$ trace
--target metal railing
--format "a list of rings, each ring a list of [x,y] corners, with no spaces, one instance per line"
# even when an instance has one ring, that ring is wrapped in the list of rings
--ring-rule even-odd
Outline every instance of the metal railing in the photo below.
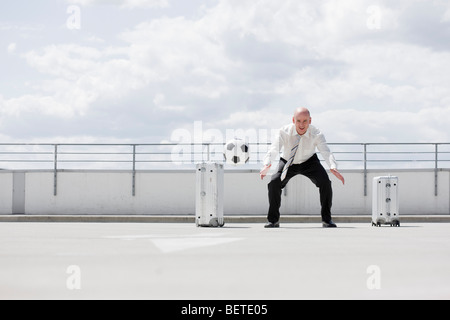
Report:
[[[113,170],[128,170],[132,172],[133,194],[135,196],[135,177],[138,170],[156,169],[191,168],[196,162],[207,161],[223,162],[223,143],[185,143],[125,144],[76,144],[4,143],[0,145],[0,168],[11,170],[26,170],[41,169],[52,170],[54,175],[54,194],[57,194],[57,175],[59,171],[72,169]],[[435,192],[437,196],[437,185],[438,171],[445,168],[450,168],[450,143],[328,143],[335,156],[341,169],[361,169],[364,173],[364,194],[367,195],[367,174],[369,169],[382,169],[423,168],[434,169],[435,181]],[[248,169],[254,169],[259,168],[270,146],[268,142],[250,143],[250,160],[248,164],[239,168]]]

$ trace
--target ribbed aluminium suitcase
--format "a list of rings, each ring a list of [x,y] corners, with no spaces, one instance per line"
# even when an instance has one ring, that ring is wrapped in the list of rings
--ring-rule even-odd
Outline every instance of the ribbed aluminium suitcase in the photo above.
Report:
[[[388,224],[392,226],[400,226],[399,206],[398,197],[398,177],[392,176],[381,176],[373,178],[373,187],[372,210],[372,226],[380,226],[383,224]]]
[[[224,197],[224,171],[223,164],[215,163],[199,163],[196,167],[196,227],[222,227],[224,224],[223,205]]]

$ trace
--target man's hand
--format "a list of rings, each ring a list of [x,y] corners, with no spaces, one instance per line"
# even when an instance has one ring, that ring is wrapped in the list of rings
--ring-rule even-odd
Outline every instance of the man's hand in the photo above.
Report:
[[[345,184],[345,180],[343,176],[339,173],[337,169],[331,169],[331,172],[344,184]]]
[[[263,166],[265,167],[260,171],[260,175],[262,181],[263,180],[267,174],[271,167],[271,165],[267,166]]]

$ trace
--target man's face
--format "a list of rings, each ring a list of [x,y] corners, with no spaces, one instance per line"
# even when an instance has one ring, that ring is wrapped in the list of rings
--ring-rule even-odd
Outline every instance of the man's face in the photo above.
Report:
[[[311,124],[311,117],[306,113],[302,113],[295,115],[293,118],[293,123],[295,124],[296,130],[299,135],[304,135],[308,129],[310,124]]]

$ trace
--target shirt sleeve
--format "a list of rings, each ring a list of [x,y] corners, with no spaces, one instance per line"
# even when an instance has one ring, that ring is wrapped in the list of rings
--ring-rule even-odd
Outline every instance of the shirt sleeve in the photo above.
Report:
[[[323,134],[319,134],[316,139],[318,139],[317,140],[316,144],[317,148],[326,162],[330,169],[337,169],[337,163],[333,154],[329,148],[324,135]]]
[[[278,157],[281,150],[282,142],[281,130],[279,130],[273,139],[272,143],[265,157],[264,158],[263,164],[266,166],[270,166],[275,159]]]

